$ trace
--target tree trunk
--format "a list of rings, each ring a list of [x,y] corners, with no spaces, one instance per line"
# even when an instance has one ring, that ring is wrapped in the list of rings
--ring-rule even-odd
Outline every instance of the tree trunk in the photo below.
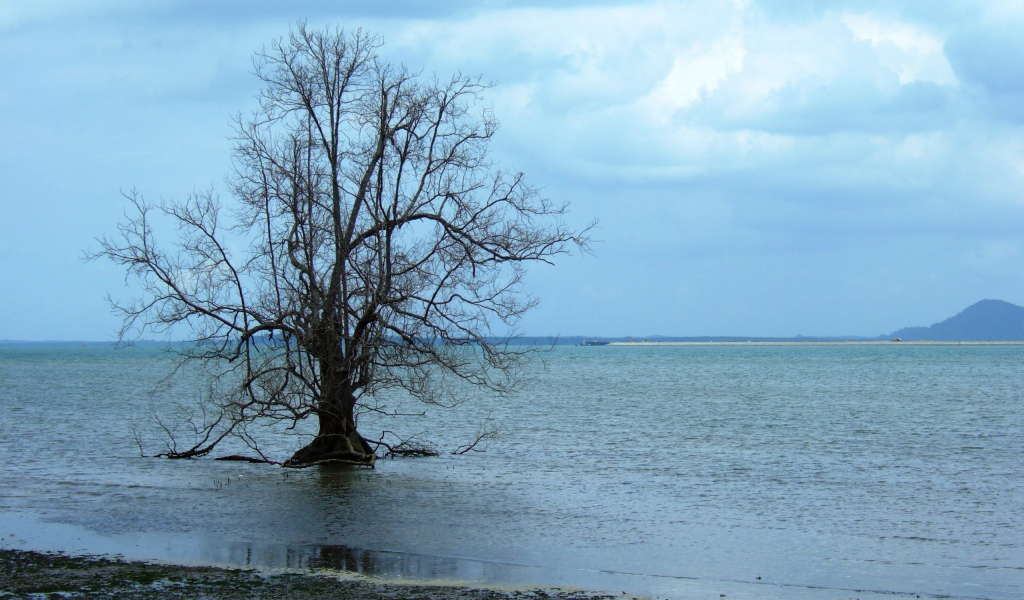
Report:
[[[328,462],[373,466],[376,456],[370,447],[357,432],[354,420],[354,397],[350,394],[344,394],[342,401],[321,402],[318,414],[319,420],[319,431],[316,437],[306,446],[295,453],[284,465],[290,467],[301,467]]]

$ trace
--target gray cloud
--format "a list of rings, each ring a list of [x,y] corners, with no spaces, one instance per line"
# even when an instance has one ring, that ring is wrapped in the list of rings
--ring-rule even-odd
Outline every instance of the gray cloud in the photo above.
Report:
[[[946,41],[945,51],[958,75],[965,80],[984,86],[989,91],[996,94],[1017,93],[1024,91],[1024,38],[1021,34],[1021,23],[1017,22],[992,24],[988,23],[971,24],[955,31]]]
[[[1024,37],[1020,33],[1024,24],[1024,20],[994,23],[989,22],[973,23],[956,30],[946,42],[945,51],[959,78],[980,87],[979,104],[994,116],[1020,123],[1024,121]]]

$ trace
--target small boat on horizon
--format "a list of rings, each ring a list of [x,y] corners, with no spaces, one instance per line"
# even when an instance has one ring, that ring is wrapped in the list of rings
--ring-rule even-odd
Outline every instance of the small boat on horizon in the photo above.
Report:
[[[595,339],[593,340],[589,340],[583,339],[579,345],[582,346],[602,346],[610,344],[608,341],[600,341]]]

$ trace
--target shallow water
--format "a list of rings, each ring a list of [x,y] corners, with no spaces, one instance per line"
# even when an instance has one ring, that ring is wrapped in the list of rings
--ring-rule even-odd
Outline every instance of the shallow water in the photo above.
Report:
[[[324,468],[295,471],[248,464],[139,458],[128,421],[140,423],[147,454],[162,450],[149,410],[165,413],[174,400],[189,401],[199,390],[189,384],[149,393],[171,365],[158,350],[0,348],[0,533],[6,546],[121,553],[137,557],[282,567],[319,565],[397,577],[459,579],[504,584],[566,584],[686,598],[857,598],[897,594],[999,599],[1024,597],[1024,348],[1017,346],[821,346],[559,347],[529,370],[530,387],[514,398],[475,397],[458,408],[392,422],[364,415],[359,428],[369,437],[384,429],[418,433],[449,450],[468,440],[487,417],[502,428],[505,437],[478,454],[380,461],[376,470]],[[268,448],[286,457],[302,440],[280,435]]]

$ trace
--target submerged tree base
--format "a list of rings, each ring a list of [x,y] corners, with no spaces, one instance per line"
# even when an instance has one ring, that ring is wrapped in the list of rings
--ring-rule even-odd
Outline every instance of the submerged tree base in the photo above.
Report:
[[[305,462],[298,462],[288,461],[283,463],[263,458],[240,455],[229,455],[213,459],[216,461],[239,462],[245,462],[257,464],[267,464],[278,465],[287,468],[304,468],[326,464],[341,464],[374,468],[374,464],[377,457],[374,454],[366,458],[358,457],[358,460],[352,460],[348,457],[329,457],[318,460]]]
[[[317,435],[309,444],[298,451],[288,460],[283,463],[283,467],[300,468],[329,463],[344,464],[373,467],[377,457],[369,445],[352,427],[349,432],[345,433]]]
[[[283,463],[282,466],[288,468],[304,468],[326,464],[344,464],[356,466],[363,466],[373,468],[377,457],[375,454],[365,455],[361,455],[342,453],[334,455],[329,455],[312,460],[300,461],[296,461],[292,459]]]

